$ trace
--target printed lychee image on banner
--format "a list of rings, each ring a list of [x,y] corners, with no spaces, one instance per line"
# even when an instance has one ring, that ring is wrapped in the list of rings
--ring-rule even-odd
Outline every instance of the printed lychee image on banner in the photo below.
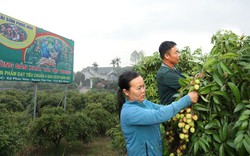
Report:
[[[6,15],[0,13],[0,76],[0,80],[7,81],[26,81],[37,82],[60,83],[71,83],[73,80],[73,72],[74,50],[74,41],[53,33],[16,19]]]

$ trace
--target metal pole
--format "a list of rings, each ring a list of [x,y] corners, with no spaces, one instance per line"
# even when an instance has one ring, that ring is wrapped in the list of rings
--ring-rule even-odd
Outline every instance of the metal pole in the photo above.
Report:
[[[37,100],[37,82],[35,82],[35,89],[34,102],[34,118],[36,118],[36,114]]]
[[[65,84],[64,97],[64,109],[66,112],[66,105],[67,91],[67,84]]]

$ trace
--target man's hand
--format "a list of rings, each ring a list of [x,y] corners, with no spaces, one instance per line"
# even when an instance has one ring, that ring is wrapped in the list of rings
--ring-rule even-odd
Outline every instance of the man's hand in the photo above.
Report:
[[[198,78],[204,78],[205,77],[205,73],[203,72],[196,74],[195,77],[196,78],[200,79]]]

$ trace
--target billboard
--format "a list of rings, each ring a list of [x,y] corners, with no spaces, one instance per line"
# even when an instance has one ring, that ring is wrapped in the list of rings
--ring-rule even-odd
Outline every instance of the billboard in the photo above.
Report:
[[[7,81],[18,81],[37,82],[60,83],[71,83],[73,80],[73,70],[74,48],[74,41],[37,27],[19,20],[6,15],[0,13],[0,80]]]

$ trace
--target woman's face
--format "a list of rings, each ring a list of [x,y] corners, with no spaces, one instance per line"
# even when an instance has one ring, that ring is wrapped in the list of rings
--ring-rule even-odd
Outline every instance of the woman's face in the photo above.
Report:
[[[140,76],[130,81],[130,88],[129,90],[123,89],[124,94],[125,94],[130,102],[136,101],[141,102],[145,99],[146,91],[145,93],[146,87],[147,86],[145,86],[143,78]]]

